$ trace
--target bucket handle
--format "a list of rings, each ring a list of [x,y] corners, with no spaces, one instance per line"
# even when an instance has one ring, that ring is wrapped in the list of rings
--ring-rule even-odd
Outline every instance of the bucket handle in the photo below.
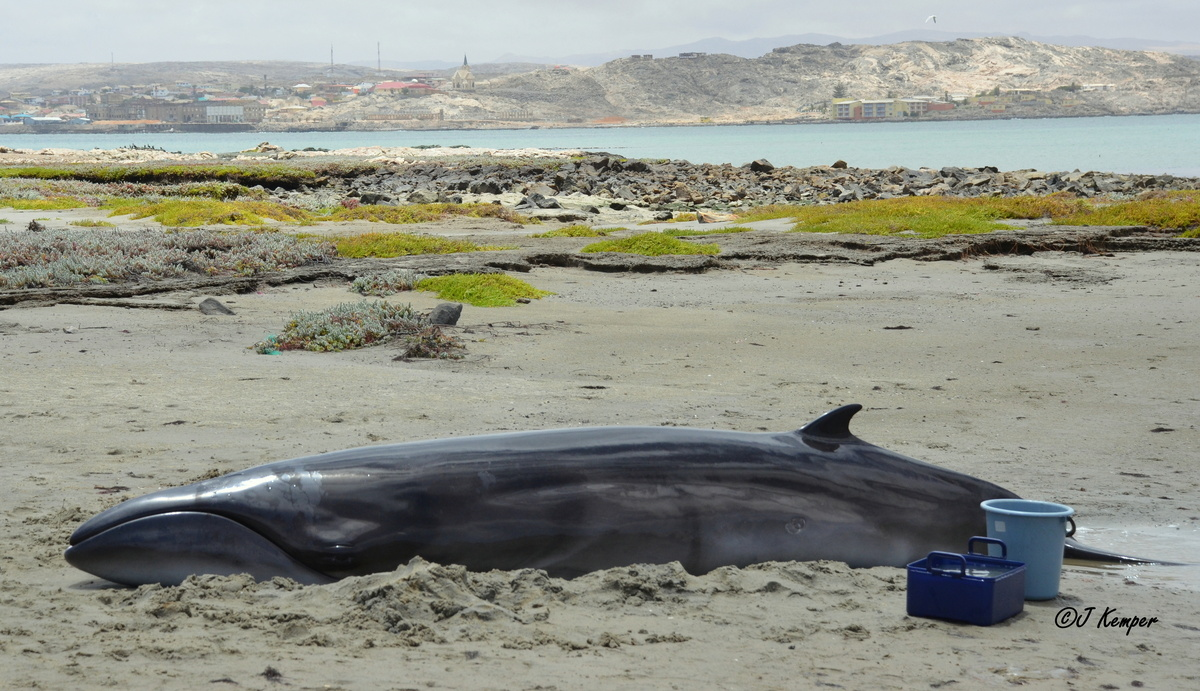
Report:
[[[1065,536],[1069,538],[1074,536],[1076,529],[1076,525],[1072,517],[1068,516],[1067,519],[1070,525],[1070,527]]]
[[[1007,559],[1007,547],[1005,542],[999,539],[980,536],[974,536],[969,539],[968,544],[968,554],[977,554],[983,556],[987,556],[987,552],[976,552],[974,547],[977,542],[998,545],[1001,549],[1001,559]]]
[[[961,577],[965,576],[966,568],[966,560],[963,555],[949,552],[933,551],[928,554],[926,563],[929,571],[936,574],[957,577]],[[948,567],[944,566],[935,566],[935,560],[942,560],[956,562]],[[954,571],[955,566],[958,570]]]

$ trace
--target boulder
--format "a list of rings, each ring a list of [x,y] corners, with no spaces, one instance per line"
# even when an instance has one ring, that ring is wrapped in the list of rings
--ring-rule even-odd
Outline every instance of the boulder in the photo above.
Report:
[[[363,192],[359,198],[360,203],[369,205],[390,204],[393,200],[389,195],[373,192]]]
[[[435,203],[439,200],[439,196],[436,191],[422,188],[413,191],[408,197],[408,201],[415,204],[428,204]]]
[[[204,315],[234,315],[235,312],[216,299],[210,297],[199,303],[198,308]]]
[[[466,189],[470,194],[500,194],[502,190],[500,185],[493,179],[477,180],[470,181]]]
[[[432,309],[428,317],[429,323],[436,325],[456,325],[461,315],[463,307],[463,303],[440,303]]]
[[[525,193],[526,195],[538,194],[547,197],[553,197],[557,192],[554,188],[549,185],[542,182],[536,182],[526,186]]]

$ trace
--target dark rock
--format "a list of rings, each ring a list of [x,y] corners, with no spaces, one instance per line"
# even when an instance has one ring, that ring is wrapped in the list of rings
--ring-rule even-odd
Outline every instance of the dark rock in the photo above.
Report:
[[[499,194],[501,191],[501,187],[495,180],[489,179],[483,180],[474,180],[469,183],[467,187],[467,191],[473,194]]]
[[[206,315],[234,315],[235,312],[214,298],[207,298],[199,303],[198,307],[201,312]]]
[[[830,168],[839,169],[848,169],[848,164],[843,160],[839,159],[832,164]]]
[[[676,199],[682,201],[696,203],[703,202],[704,198],[701,194],[691,187],[683,183],[677,183],[674,191]]]
[[[775,170],[775,166],[765,159],[759,159],[749,163],[749,168],[752,172],[763,173],[768,173]]]
[[[526,197],[536,208],[547,209],[561,209],[562,207],[558,200],[552,197],[547,197],[534,191]]]
[[[525,190],[526,195],[538,194],[544,197],[553,197],[557,192],[554,188],[547,184],[540,182],[535,182],[535,183],[528,185]]]
[[[408,201],[415,204],[428,204],[437,202],[439,198],[438,192],[428,189],[416,189],[408,197]]]
[[[428,317],[430,323],[437,325],[456,325],[461,315],[463,307],[463,303],[441,303],[433,308]]]
[[[363,192],[359,198],[360,203],[369,205],[388,204],[393,201],[389,195],[371,192]]]

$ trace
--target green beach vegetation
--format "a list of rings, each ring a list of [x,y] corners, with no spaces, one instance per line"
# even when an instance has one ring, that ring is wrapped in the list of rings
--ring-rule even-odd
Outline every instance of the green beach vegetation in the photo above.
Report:
[[[120,231],[101,228],[76,230],[23,231],[4,234],[0,261],[0,288],[29,288],[175,278],[187,276],[255,275],[331,260],[335,249],[330,243],[303,241],[285,234],[267,233],[225,232],[207,229],[170,232],[150,230]]]
[[[469,204],[429,203],[399,206],[381,205],[353,205],[334,208],[328,215],[328,220],[339,221],[361,220],[394,224],[409,224],[438,221],[455,216],[461,216],[477,218],[496,218],[522,225],[533,223],[534,219],[523,216],[499,204]]]
[[[153,183],[166,184],[219,181],[251,186],[260,185],[270,188],[282,186],[288,189],[317,182],[322,175],[321,170],[278,164],[264,163],[258,164],[240,163],[236,164],[213,164],[109,166],[89,164],[51,166],[0,167],[0,178],[22,178],[44,180],[77,180],[100,183]]]
[[[54,196],[46,198],[34,199],[12,198],[0,198],[0,207],[7,207],[19,210],[64,210],[89,207],[89,204],[85,201],[77,198],[65,196]]]
[[[674,229],[670,228],[662,230],[661,234],[673,237],[682,237],[697,236],[716,235],[734,233],[750,232],[754,229],[743,226],[728,226],[715,229],[700,230],[692,229]]]
[[[637,254],[648,256],[709,254],[710,255],[718,254],[720,250],[717,244],[695,244],[658,232],[648,232],[624,238],[607,240],[590,244],[579,250],[585,253],[598,253],[607,252]]]
[[[1159,229],[1180,232],[1182,237],[1200,237],[1200,190],[1183,190],[1146,194],[1140,200],[1105,204],[1090,204],[1079,208],[1072,213],[1055,218],[1054,222],[1066,225],[1142,225]]]
[[[469,241],[450,239],[436,236],[418,235],[407,233],[372,233],[335,238],[334,242],[339,256],[355,258],[375,257],[386,258],[422,254],[444,254],[509,249],[513,248],[502,246],[479,245]]]
[[[515,306],[519,300],[539,299],[554,293],[538,289],[519,279],[503,274],[494,274],[455,274],[425,278],[419,281],[415,286],[416,290],[434,292],[440,299],[457,302],[461,302],[481,307]]]
[[[317,352],[331,352],[390,343],[400,344],[404,357],[457,358],[463,346],[457,339],[444,333],[412,309],[410,305],[399,305],[383,301],[363,301],[355,303],[342,303],[324,310],[294,312],[279,334],[269,336],[250,347],[260,354],[275,354],[285,350],[305,350]]]
[[[558,229],[531,235],[529,237],[536,238],[567,237],[605,237],[614,232],[624,230],[624,228],[594,228],[584,224],[577,224]]]
[[[400,292],[413,290],[418,282],[426,277],[425,275],[408,269],[401,269],[369,274],[357,277],[351,283],[350,290],[365,295],[384,296]]]
[[[909,234],[930,238],[953,234],[983,233],[1012,228],[1003,221],[1015,219],[1042,220],[1061,225],[1134,225],[1178,232],[1187,237],[1194,237],[1200,225],[1200,192],[1188,190],[1150,193],[1132,200],[1081,199],[1065,195],[970,198],[946,197],[906,197],[882,200],[866,200],[834,205],[776,205],[760,207],[739,213],[738,218],[743,222],[777,219],[793,219],[795,232],[861,233],[882,235]]]
[[[129,215],[135,219],[151,218],[165,226],[178,227],[196,227],[208,225],[231,225],[262,226],[268,224],[268,219],[278,222],[304,224],[312,223],[312,214],[301,209],[272,202],[260,201],[221,201],[213,199],[193,199],[156,201],[141,199],[115,199],[104,203],[103,208],[110,210],[110,217]]]

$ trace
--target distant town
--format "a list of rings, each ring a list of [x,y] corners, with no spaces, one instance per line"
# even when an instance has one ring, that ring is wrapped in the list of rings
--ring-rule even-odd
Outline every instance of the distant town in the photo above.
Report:
[[[881,120],[915,118],[958,110],[967,110],[981,115],[1014,116],[1029,115],[1033,109],[1069,109],[1081,105],[1085,102],[1076,95],[1080,92],[1108,91],[1114,88],[1111,84],[1065,85],[1050,91],[1027,89],[1002,90],[998,88],[986,93],[974,95],[958,93],[946,93],[941,96],[917,96],[880,99],[833,98],[829,115],[836,120]]]
[[[636,54],[594,67],[519,64],[487,66],[479,77],[465,58],[459,68],[412,72],[336,64],[282,63],[235,63],[91,65],[85,78],[82,70],[40,66],[55,83],[23,76],[20,85],[0,83],[0,132],[50,132],[263,131],[524,128],[539,127],[895,121],[1187,112],[1200,109],[1189,81],[1200,76],[1195,60],[1126,52],[1116,58],[1097,49],[1056,47],[1006,37],[938,44],[899,44],[892,46],[801,45],[779,48],[756,60],[693,51],[667,56]],[[871,67],[888,63],[886,72]]]

